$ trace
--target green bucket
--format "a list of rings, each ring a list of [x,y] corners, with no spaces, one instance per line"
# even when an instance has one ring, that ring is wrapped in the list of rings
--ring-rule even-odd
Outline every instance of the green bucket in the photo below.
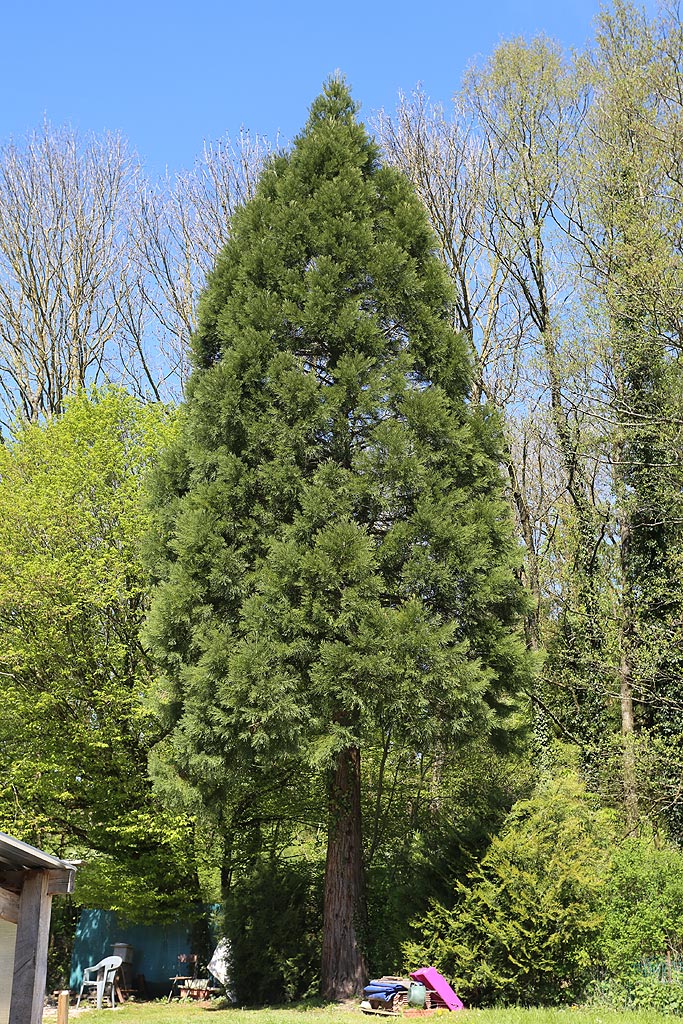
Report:
[[[420,1008],[424,1008],[426,1001],[426,989],[423,984],[416,982],[411,982],[409,990],[408,1003],[411,1007]]]

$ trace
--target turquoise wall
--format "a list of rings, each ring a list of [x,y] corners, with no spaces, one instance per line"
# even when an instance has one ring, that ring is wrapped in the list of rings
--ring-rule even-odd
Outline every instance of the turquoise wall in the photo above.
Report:
[[[80,989],[84,968],[97,962],[105,957],[113,954],[113,944],[120,942],[133,946],[134,954],[131,972],[133,978],[140,974],[144,975],[149,997],[168,994],[170,987],[170,978],[178,972],[178,954],[196,952],[191,947],[191,923],[179,921],[171,924],[129,925],[119,923],[115,912],[98,910],[83,910],[77,927],[71,960],[70,988],[76,991]]]

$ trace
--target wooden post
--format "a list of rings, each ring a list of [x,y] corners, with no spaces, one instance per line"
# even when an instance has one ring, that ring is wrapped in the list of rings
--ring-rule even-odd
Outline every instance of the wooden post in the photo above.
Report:
[[[57,1024],[68,1024],[69,1004],[69,998],[70,994],[69,990],[61,990],[58,996],[57,1019]]]
[[[46,984],[48,940],[51,911],[51,897],[48,892],[48,872],[39,870],[27,871],[19,902],[13,980],[9,1019],[9,1024],[41,1024]]]

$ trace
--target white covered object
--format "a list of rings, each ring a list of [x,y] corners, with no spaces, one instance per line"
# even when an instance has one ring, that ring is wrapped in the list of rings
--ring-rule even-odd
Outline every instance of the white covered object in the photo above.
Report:
[[[225,987],[227,996],[234,1002],[235,998],[231,990],[232,978],[232,965],[230,945],[228,939],[223,938],[218,943],[207,966],[208,971]]]

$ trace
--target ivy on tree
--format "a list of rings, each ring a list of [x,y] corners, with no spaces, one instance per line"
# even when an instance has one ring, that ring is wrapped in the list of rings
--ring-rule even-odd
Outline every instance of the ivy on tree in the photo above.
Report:
[[[235,215],[230,241],[219,257],[201,302],[194,362],[178,443],[168,450],[153,484],[158,530],[148,555],[159,576],[146,636],[165,673],[158,700],[169,731],[157,754],[156,770],[208,800],[249,785],[256,801],[260,779],[291,776],[302,766],[326,780],[328,830],[321,988],[330,999],[356,995],[367,977],[363,953],[364,889],[360,793],[361,756],[368,727],[381,713],[422,752],[436,744],[461,743],[484,730],[506,731],[528,663],[516,622],[524,601],[517,579],[518,557],[499,473],[499,436],[485,409],[467,407],[469,366],[465,343],[451,328],[451,291],[423,210],[406,179],[380,161],[342,78],[329,79],[291,153],[271,161],[252,200]]]

